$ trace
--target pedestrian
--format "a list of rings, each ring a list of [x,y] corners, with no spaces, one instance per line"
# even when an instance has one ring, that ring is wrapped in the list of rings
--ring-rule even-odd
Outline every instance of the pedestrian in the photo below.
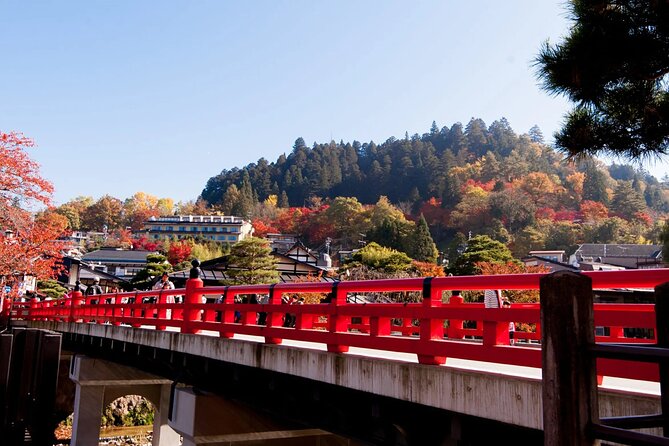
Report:
[[[501,290],[484,290],[484,308],[502,308],[502,303]]]
[[[509,322],[509,328],[508,326],[509,336],[509,344],[513,346],[515,342],[514,338],[515,330],[515,323],[513,322]],[[503,308],[510,308],[511,304],[509,300],[505,299],[504,299],[502,304]]]
[[[93,285],[90,286],[86,288],[85,293],[86,296],[90,296],[103,294],[103,291],[100,285],[99,286],[100,281],[99,277],[95,277],[93,280]],[[98,303],[98,299],[92,299],[90,303],[92,304],[96,304]]]
[[[169,274],[166,272],[164,272],[161,277],[161,278],[151,289],[156,290],[162,291],[175,289],[174,283],[169,280]],[[175,296],[173,295],[168,295],[165,299],[165,303],[170,304],[176,303]],[[166,319],[171,319],[171,311],[172,310],[168,309],[166,315]],[[157,299],[156,297],[153,297],[151,303],[156,303]]]

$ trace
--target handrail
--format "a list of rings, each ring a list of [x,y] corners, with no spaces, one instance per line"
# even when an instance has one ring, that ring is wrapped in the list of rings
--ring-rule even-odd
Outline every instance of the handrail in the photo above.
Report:
[[[127,325],[165,330],[169,327],[188,333],[211,331],[228,338],[238,334],[262,336],[267,343],[279,344],[284,339],[324,343],[331,352],[346,352],[350,346],[416,354],[420,363],[443,364],[448,357],[522,366],[541,367],[541,350],[535,342],[541,339],[540,304],[515,304],[509,309],[484,308],[482,304],[464,302],[458,290],[506,289],[511,290],[539,290],[539,280],[547,274],[511,275],[392,279],[366,281],[283,283],[273,285],[203,286],[201,279],[190,279],[184,289],[115,293],[83,297],[79,291],[64,299],[14,304],[15,317],[31,320]],[[594,308],[595,324],[603,332],[596,338],[599,343],[654,343],[655,322],[654,304],[596,304]],[[669,269],[584,272],[592,281],[592,288],[651,288],[669,280]],[[603,357],[598,362],[598,375],[659,381],[658,366],[641,362],[633,364]],[[421,303],[347,303],[347,295],[367,292],[421,292]],[[289,293],[325,293],[329,295],[328,303],[293,305],[282,304],[282,296]],[[509,322],[532,325],[536,329],[530,332],[516,331],[515,338],[524,344],[509,345]],[[269,304],[238,303],[234,300],[238,295],[270,295]],[[647,337],[632,337],[626,329],[640,329]],[[452,291],[453,295],[447,303],[441,303],[444,291]],[[183,302],[176,303],[173,296],[184,296]],[[147,298],[155,298],[157,303],[142,303]],[[462,341],[467,337],[478,339],[476,343]],[[204,303],[207,296],[217,303]]]

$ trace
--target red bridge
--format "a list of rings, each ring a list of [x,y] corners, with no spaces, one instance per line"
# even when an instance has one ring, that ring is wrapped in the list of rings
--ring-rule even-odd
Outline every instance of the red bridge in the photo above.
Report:
[[[579,315],[550,314],[552,302],[564,301],[572,313],[577,312],[577,302],[584,300],[594,316],[594,325],[581,329],[592,336],[597,326],[596,343],[585,356],[596,362],[596,381],[601,384],[609,377],[660,383],[662,398],[654,398],[667,416],[667,379],[666,352],[661,354],[659,347],[666,347],[669,339],[662,339],[663,328],[655,304],[592,304],[592,289],[653,288],[669,280],[669,269],[568,274],[568,280],[587,281],[586,297],[582,290],[566,293],[545,274],[421,278],[347,282],[203,287],[201,279],[190,279],[185,289],[121,293],[84,297],[78,291],[66,299],[13,304],[13,318],[27,320],[30,327],[42,327],[71,334],[134,343],[138,337],[128,333],[134,329],[155,329],[151,339],[138,343],[156,349],[165,337],[202,334],[211,343],[213,336],[224,338],[216,342],[261,342],[267,346],[289,344],[291,349],[317,349],[320,355],[347,353],[353,348],[371,357],[392,354],[416,355],[417,363],[436,366],[458,361],[484,362],[493,373],[501,365],[544,369],[545,381],[551,352],[542,351],[541,344],[553,346],[553,339],[569,341],[574,333],[545,333],[548,325],[579,332]],[[542,305],[514,303],[511,308],[484,308],[483,304],[464,302],[459,292],[466,290],[540,290]],[[419,292],[422,298],[421,303],[351,303],[347,297],[371,292]],[[600,423],[596,414],[588,418],[586,428],[581,434],[589,438],[608,438],[625,423]],[[323,304],[284,305],[282,296],[294,293],[327,295]],[[269,295],[268,304],[238,303],[236,296]],[[509,343],[509,322],[532,327],[531,331],[515,331],[515,346]],[[629,358],[622,359],[617,343],[647,348],[634,350]],[[533,428],[542,428],[531,421],[542,416],[526,414],[527,422],[518,424]],[[665,435],[669,435],[666,417],[655,417],[656,427],[665,427]],[[285,327],[284,320],[287,314],[295,318],[294,327]],[[665,302],[669,307],[669,294],[662,295],[658,287],[656,298]],[[546,425],[546,386],[544,382],[544,429]],[[445,291],[452,292],[448,303],[442,303]],[[172,303],[175,296],[182,296],[183,303]],[[499,421],[516,423],[500,415]],[[608,344],[615,344],[613,349],[605,350]],[[300,374],[299,366],[290,373]],[[572,322],[561,320],[565,317],[572,317]],[[572,364],[574,359],[559,359]],[[317,345],[326,346],[327,354]],[[646,337],[632,337],[641,332]],[[313,379],[306,371],[303,376]],[[613,415],[639,415],[621,413]]]

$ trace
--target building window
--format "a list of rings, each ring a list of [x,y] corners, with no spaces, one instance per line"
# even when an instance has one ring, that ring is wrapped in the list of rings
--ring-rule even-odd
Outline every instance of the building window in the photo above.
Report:
[[[197,227],[193,226],[191,228],[191,232],[195,232],[197,231]]]
[[[166,230],[171,232],[172,230],[173,232],[173,228],[172,226],[168,226],[167,225]]]
[[[234,236],[228,236],[228,240],[232,241],[236,240],[236,237]]]
[[[218,240],[224,241],[226,238],[227,237],[220,235],[222,236],[218,236]]]

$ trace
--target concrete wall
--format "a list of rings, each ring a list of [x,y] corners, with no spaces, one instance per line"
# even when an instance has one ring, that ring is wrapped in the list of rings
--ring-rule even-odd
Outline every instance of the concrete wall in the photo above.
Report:
[[[109,339],[114,341],[164,349],[297,376],[446,410],[536,429],[543,429],[540,379],[455,368],[447,366],[431,366],[386,359],[362,357],[349,354],[335,354],[324,351],[201,335],[185,335],[178,333],[107,325],[48,322],[31,322],[30,326]],[[603,417],[660,412],[659,396],[600,390],[600,411]]]

